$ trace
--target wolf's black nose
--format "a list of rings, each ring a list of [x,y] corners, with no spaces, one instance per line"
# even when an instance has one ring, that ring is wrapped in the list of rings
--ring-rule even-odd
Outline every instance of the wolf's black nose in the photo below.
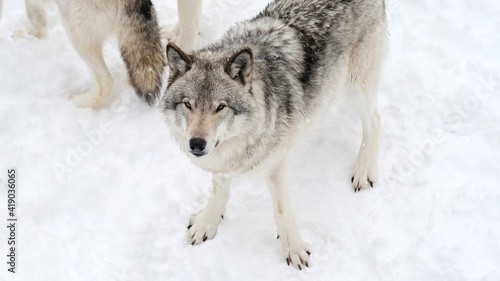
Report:
[[[200,138],[192,138],[189,143],[192,153],[196,155],[197,154],[201,154],[206,147],[207,142],[204,139]]]

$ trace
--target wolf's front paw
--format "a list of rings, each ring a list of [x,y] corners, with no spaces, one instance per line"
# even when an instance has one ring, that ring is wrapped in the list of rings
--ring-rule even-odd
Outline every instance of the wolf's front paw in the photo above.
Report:
[[[208,208],[204,208],[201,212],[197,214],[192,217],[188,226],[188,242],[192,245],[199,244],[206,241],[208,239],[212,239],[215,235],[217,231],[217,228],[223,218],[223,214],[217,212],[213,212],[216,210],[211,210]]]
[[[284,258],[288,265],[291,265],[297,269],[301,270],[306,267],[310,267],[309,266],[310,251],[308,249],[309,247],[303,242],[298,233],[292,232],[291,233],[283,229],[280,233],[285,235],[278,235],[278,239],[281,241],[283,252]]]
[[[310,267],[309,266],[310,251],[303,245],[299,243],[300,244],[292,245],[288,245],[285,250],[285,259],[288,265],[292,265],[295,268],[301,270],[306,267]]]
[[[366,188],[370,187],[373,188],[376,177],[375,172],[371,172],[365,165],[358,165],[354,170],[352,178],[351,177],[351,182],[353,186],[355,192],[359,192],[362,188]]]

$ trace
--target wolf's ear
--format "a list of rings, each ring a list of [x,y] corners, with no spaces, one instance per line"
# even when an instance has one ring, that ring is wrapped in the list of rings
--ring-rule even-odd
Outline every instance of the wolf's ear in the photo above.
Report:
[[[170,70],[171,75],[181,75],[187,72],[191,68],[192,60],[191,56],[185,53],[178,47],[174,44],[169,42],[166,48],[167,59]]]
[[[247,47],[244,47],[233,55],[228,61],[225,67],[225,72],[233,79],[241,83],[242,85],[251,84],[252,80],[253,64],[253,55],[251,49]]]

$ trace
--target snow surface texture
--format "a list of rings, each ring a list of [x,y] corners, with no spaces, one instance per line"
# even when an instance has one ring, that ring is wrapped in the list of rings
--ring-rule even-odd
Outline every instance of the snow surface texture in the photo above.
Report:
[[[12,39],[10,34],[25,25],[26,18],[21,0],[6,0],[0,26],[0,217],[6,217],[6,179],[8,167],[18,167],[18,262],[16,275],[6,271],[7,227],[0,227],[0,280],[103,280],[464,280],[500,281],[500,51],[500,2],[494,0],[462,1],[451,0],[387,1],[390,29],[390,48],[379,93],[379,106],[384,130],[380,154],[379,180],[373,189],[353,193],[350,178],[361,136],[361,126],[354,110],[341,100],[326,116],[321,123],[291,150],[291,196],[301,234],[311,248],[311,268],[301,271],[288,267],[280,257],[280,244],[276,239],[272,205],[265,181],[245,178],[234,180],[226,214],[215,239],[193,247],[187,243],[186,230],[190,215],[198,211],[207,200],[211,175],[192,165],[174,142],[159,112],[141,103],[127,83],[126,74],[113,38],[106,46],[105,57],[115,80],[113,95],[101,110],[79,109],[69,99],[70,94],[84,93],[90,86],[90,77],[84,64],[69,43],[56,12],[50,13],[47,39],[41,40],[32,37]],[[234,23],[253,16],[266,5],[267,0],[204,0],[200,46],[216,40]],[[162,25],[175,24],[177,17],[175,1],[158,1],[156,3]]]

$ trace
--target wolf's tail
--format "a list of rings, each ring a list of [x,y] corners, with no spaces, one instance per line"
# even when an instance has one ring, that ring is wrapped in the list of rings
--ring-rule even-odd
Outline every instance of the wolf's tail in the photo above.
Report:
[[[160,32],[156,16],[156,12],[150,0],[125,0],[120,2],[120,7],[117,31],[121,54],[127,67],[130,82],[135,89],[137,94],[150,105],[153,105],[159,97],[162,85],[162,75],[165,65],[164,53],[162,47],[160,36]]]

